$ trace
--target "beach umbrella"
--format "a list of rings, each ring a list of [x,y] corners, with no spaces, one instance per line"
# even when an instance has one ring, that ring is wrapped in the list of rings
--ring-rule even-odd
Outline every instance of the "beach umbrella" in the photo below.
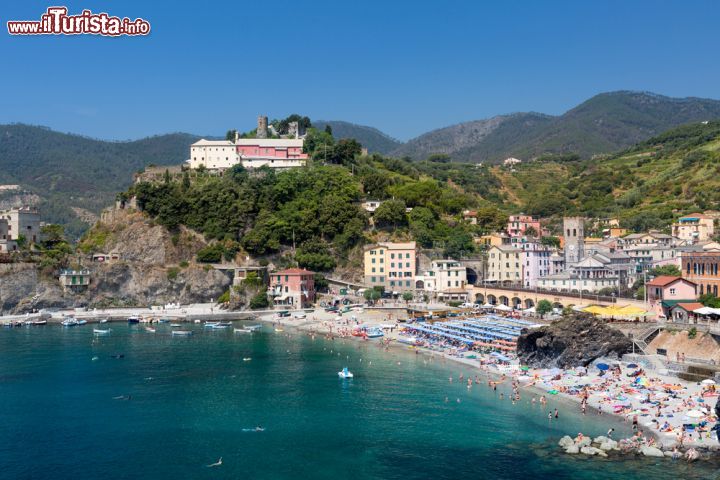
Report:
[[[638,365],[633,363],[627,365],[627,368],[632,368],[630,369],[637,368],[638,368]]]
[[[701,383],[705,385],[714,385],[716,382],[712,379],[706,379],[701,382]]]
[[[600,370],[608,370],[610,366],[604,363],[600,363],[595,366]]]
[[[530,369],[529,366],[528,366],[525,365],[520,367],[520,370],[527,371]]]
[[[701,418],[705,416],[703,413],[697,410],[691,410],[687,412],[686,413],[685,415],[690,418]]]

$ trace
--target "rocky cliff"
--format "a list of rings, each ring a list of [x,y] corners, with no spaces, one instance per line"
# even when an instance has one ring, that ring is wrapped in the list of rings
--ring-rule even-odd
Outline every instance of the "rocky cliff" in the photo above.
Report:
[[[522,363],[534,367],[546,368],[551,367],[574,367],[579,365],[586,366],[601,357],[618,357],[632,350],[632,343],[624,334],[589,315],[574,315],[563,318],[547,326],[523,332],[518,339],[518,355]]]
[[[171,302],[190,303],[215,301],[232,283],[231,275],[194,261],[196,252],[207,244],[201,236],[184,228],[173,234],[135,211],[115,210],[95,225],[82,245],[86,253],[78,257],[79,262],[92,273],[90,286],[83,292],[69,292],[62,289],[55,275],[43,274],[35,264],[7,264],[0,271],[0,312],[5,313],[21,313],[40,308],[82,306],[146,306]],[[118,253],[119,260],[107,263],[90,262],[91,252]]]

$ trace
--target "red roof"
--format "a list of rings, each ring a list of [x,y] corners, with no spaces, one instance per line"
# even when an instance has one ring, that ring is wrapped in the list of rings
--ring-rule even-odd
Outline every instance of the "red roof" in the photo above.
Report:
[[[314,272],[303,269],[297,268],[291,268],[281,271],[272,273],[278,275],[294,275],[298,274],[305,275],[314,275]]]
[[[689,312],[693,312],[693,311],[703,307],[705,306],[701,303],[697,302],[691,302],[687,303],[678,303],[675,305]]]
[[[682,277],[676,276],[659,276],[646,283],[648,284],[645,285],[659,287],[664,287],[673,283],[679,280],[683,280]],[[693,283],[686,280],[689,283]]]

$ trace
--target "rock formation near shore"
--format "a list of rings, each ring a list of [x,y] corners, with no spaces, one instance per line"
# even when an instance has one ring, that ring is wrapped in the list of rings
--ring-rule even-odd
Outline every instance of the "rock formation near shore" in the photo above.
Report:
[[[79,292],[63,291],[55,273],[43,272],[38,265],[30,263],[0,265],[0,312],[17,314],[44,308],[127,306],[146,306],[177,302],[185,304],[217,300],[232,284],[232,275],[194,261],[197,251],[206,245],[203,236],[184,228],[172,233],[135,211],[115,210],[101,220],[88,235],[94,240],[93,247],[82,260],[83,268],[90,270],[91,281],[87,290]],[[119,254],[120,260],[104,263],[89,261],[90,252],[113,252]]]
[[[632,350],[632,343],[623,333],[608,326],[602,321],[585,314],[578,314],[563,318],[547,326],[524,331],[518,339],[517,349],[520,360],[523,364],[538,368],[558,367],[562,368],[588,365],[598,358],[603,357],[618,357]]]

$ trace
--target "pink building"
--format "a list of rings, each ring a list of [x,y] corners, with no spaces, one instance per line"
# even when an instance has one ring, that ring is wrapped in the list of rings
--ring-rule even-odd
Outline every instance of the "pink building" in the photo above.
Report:
[[[646,283],[645,287],[650,309],[657,317],[669,318],[669,312],[677,303],[686,303],[695,301],[696,297],[696,284],[680,277],[676,276],[659,276]]]
[[[236,141],[237,153],[244,159],[307,159],[308,155],[303,152],[303,139],[239,139]]]
[[[315,300],[314,273],[305,269],[291,268],[278,272],[274,272],[271,276],[269,293],[272,297],[274,305],[290,306],[296,308],[302,308],[312,305]]]
[[[522,256],[523,268],[522,277],[523,286],[527,288],[535,288],[538,283],[538,279],[552,274],[551,258],[552,252],[549,247],[535,243],[525,243],[518,246],[523,250]]]
[[[526,230],[531,227],[535,230],[535,234],[536,236],[541,234],[541,229],[540,222],[537,218],[527,215],[511,215],[508,220],[507,231],[511,237],[521,237],[526,235]]]

